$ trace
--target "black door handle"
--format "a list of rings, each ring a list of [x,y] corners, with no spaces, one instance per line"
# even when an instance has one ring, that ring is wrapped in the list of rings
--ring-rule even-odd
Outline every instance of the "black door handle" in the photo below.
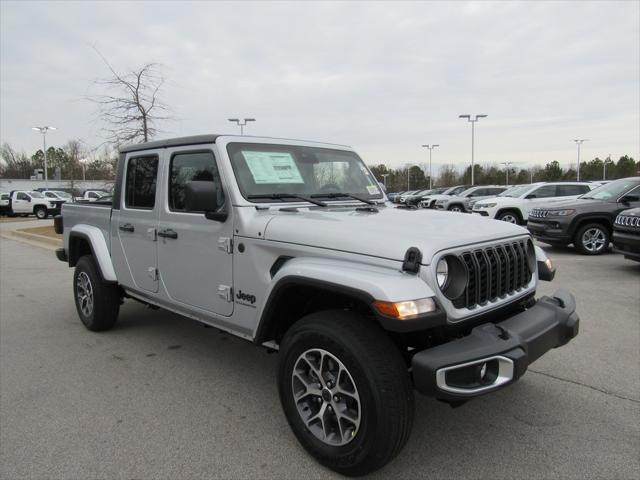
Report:
[[[171,229],[166,229],[158,232],[158,236],[164,238],[177,239],[178,237],[178,233]]]
[[[121,225],[119,226],[119,230],[127,232],[134,232],[134,226],[128,223],[127,224]]]

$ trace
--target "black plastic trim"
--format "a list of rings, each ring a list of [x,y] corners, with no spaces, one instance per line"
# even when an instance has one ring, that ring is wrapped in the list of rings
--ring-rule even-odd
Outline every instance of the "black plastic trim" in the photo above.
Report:
[[[539,280],[546,281],[551,281],[555,278],[556,271],[555,267],[549,268],[544,261],[537,261],[538,272],[538,276]]]
[[[68,258],[66,252],[64,248],[57,248],[55,252],[57,259],[63,262],[68,263]]]
[[[120,153],[117,168],[114,190],[113,194],[112,207],[113,210],[120,210],[122,191],[122,184],[124,179],[125,161],[126,156],[124,153]]]
[[[126,145],[120,148],[120,153],[126,153],[153,149],[173,147],[195,145],[200,144],[215,143],[216,139],[222,135],[217,134],[205,134],[203,135],[189,136],[148,142],[144,143]]]
[[[63,224],[63,219],[62,215],[56,215],[54,218],[54,229],[55,233],[60,235],[63,234],[64,229]]]
[[[422,253],[418,247],[409,247],[405,253],[404,260],[402,266],[402,270],[412,273],[419,273],[420,265],[422,261]]]

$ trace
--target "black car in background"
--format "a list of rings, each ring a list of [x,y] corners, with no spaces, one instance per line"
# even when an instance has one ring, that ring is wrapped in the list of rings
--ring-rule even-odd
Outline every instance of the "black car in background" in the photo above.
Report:
[[[613,240],[613,251],[622,254],[626,258],[640,262],[640,208],[635,208],[621,212],[616,218],[614,223]]]
[[[533,209],[530,213],[527,226],[529,230],[536,239],[552,245],[567,245],[572,243],[577,250],[586,255],[599,255],[606,251],[611,241],[616,216],[623,211],[631,208],[640,207],[640,177],[630,177],[611,182],[601,186],[575,199],[552,203],[547,206]]]

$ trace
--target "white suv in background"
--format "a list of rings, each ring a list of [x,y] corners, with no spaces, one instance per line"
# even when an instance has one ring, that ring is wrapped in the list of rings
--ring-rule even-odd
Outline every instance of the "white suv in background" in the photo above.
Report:
[[[473,213],[520,225],[525,224],[531,210],[536,207],[557,201],[576,198],[596,187],[592,184],[585,182],[541,182],[532,184],[514,187],[500,196],[481,200],[473,205]]]

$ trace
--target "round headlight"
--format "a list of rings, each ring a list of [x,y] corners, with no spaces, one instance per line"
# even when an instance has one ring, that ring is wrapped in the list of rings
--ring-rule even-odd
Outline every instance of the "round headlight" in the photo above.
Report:
[[[438,285],[442,290],[446,284],[448,279],[449,273],[449,267],[448,262],[446,258],[439,259],[436,269],[436,277]]]

